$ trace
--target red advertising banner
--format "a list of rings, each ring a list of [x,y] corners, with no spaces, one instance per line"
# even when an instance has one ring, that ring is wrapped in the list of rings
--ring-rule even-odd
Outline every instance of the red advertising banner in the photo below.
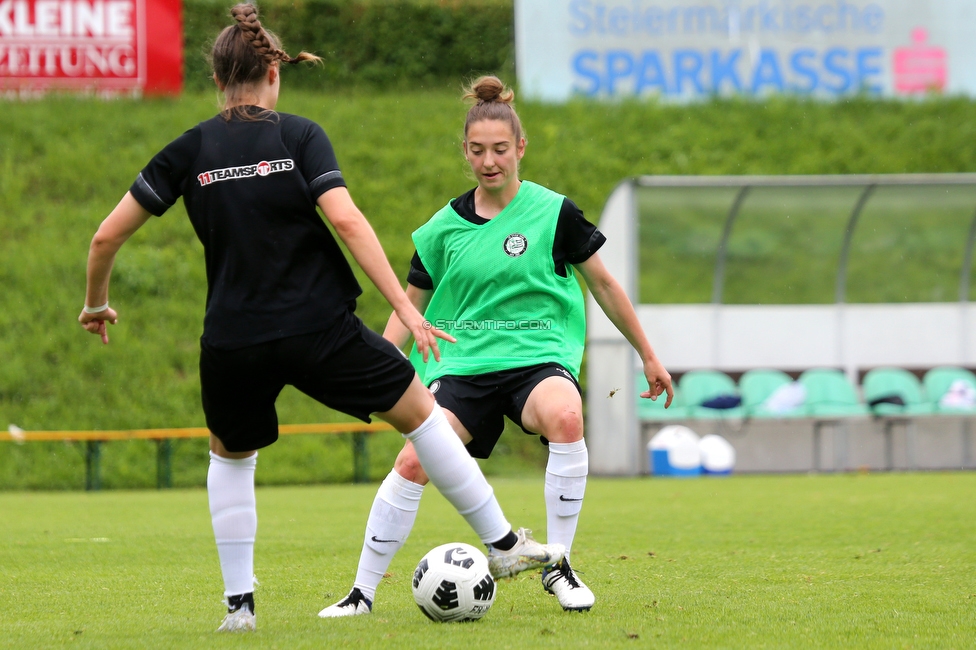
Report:
[[[0,91],[37,91],[63,89],[140,95],[179,94],[182,84],[182,0],[0,0]]]

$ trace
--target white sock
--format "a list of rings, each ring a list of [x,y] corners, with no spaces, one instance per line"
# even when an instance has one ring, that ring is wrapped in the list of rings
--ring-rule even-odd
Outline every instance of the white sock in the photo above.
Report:
[[[584,495],[588,470],[588,456],[585,441],[581,440],[571,443],[550,443],[545,482],[545,500],[547,508],[547,542],[564,544],[568,558],[575,535]]]
[[[371,508],[367,523],[365,537],[354,585],[372,602],[375,598],[376,589],[386,572],[395,554],[404,544],[414,524],[422,495],[424,486],[405,479],[392,469],[379,488]]]
[[[505,537],[512,530],[475,459],[470,456],[446,419],[440,407],[436,403],[430,415],[415,431],[403,435],[413,443],[418,457],[431,482],[465,519],[484,543],[489,544]]]
[[[207,484],[211,516],[225,588],[225,597],[252,592],[254,588],[253,553],[257,524],[254,478],[257,455],[242,459],[222,458],[211,452]]]

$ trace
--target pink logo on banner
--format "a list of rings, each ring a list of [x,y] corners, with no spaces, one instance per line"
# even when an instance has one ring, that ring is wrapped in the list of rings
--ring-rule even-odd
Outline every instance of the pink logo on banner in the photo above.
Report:
[[[913,46],[894,49],[894,83],[896,93],[914,93],[944,90],[947,82],[947,53],[942,47],[933,47],[924,45],[929,33],[924,28],[918,27],[912,31]]]

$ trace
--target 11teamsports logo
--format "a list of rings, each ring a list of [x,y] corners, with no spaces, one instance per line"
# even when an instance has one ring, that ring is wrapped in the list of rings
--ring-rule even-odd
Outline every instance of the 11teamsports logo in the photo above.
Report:
[[[256,176],[263,177],[273,173],[288,171],[296,168],[292,159],[283,159],[272,161],[262,161],[256,164],[212,170],[199,174],[197,178],[202,187],[216,182],[241,178],[250,178]]]

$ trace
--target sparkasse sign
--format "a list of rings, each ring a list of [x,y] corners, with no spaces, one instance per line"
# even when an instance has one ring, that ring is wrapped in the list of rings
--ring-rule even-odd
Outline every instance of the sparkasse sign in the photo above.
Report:
[[[86,90],[140,94],[176,94],[182,87],[182,25],[180,0],[0,0],[0,90],[38,90],[61,89]]]
[[[777,93],[833,97],[859,93],[882,96],[904,96],[931,92],[976,95],[976,0],[516,0],[517,78],[525,96],[558,102],[575,95],[598,97],[656,96],[666,99],[685,100],[720,95],[761,95]]]

